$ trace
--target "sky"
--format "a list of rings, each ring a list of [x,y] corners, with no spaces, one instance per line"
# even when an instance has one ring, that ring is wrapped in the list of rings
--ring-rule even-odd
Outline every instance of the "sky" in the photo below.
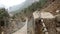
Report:
[[[22,9],[24,7],[25,8],[29,6],[31,4],[37,1],[40,1],[38,0],[0,0],[0,8],[2,7],[6,7],[4,8],[9,10],[7,11],[10,12],[20,9]],[[22,3],[23,3],[23,4],[22,5]]]
[[[21,8],[23,8],[19,6],[21,6],[25,7],[30,5],[28,4],[31,4],[35,2],[36,1],[40,1],[38,0],[0,0],[0,9],[2,7],[6,7],[4,8],[8,9],[8,11],[9,13],[13,11],[18,9]],[[24,4],[25,5],[22,4],[23,2]],[[17,9],[16,9],[16,8],[17,8]]]
[[[0,7],[5,7],[6,9],[12,6],[20,4],[26,1],[24,0],[0,0]]]

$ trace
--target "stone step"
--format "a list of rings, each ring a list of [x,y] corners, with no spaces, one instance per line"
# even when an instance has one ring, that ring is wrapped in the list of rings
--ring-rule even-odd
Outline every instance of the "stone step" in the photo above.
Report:
[[[60,32],[60,27],[58,27],[56,28],[57,32]]]

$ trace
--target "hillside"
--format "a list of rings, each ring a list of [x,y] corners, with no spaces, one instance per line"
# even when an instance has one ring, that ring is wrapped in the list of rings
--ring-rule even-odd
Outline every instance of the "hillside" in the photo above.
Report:
[[[60,0],[39,0],[38,2],[37,0],[32,1],[32,0],[27,0],[27,1],[20,5],[14,6],[9,8],[10,9],[10,11],[13,11],[13,12],[10,12],[11,15],[13,15],[13,16],[9,16],[9,14],[7,12],[3,12],[3,11],[6,11],[4,9],[0,10],[0,22],[3,22],[1,20],[3,17],[7,17],[5,19],[2,20],[6,20],[7,22],[5,22],[6,27],[4,26],[4,29],[2,28],[3,29],[2,32],[4,32],[4,34],[12,34],[13,33],[13,34],[17,34],[18,32],[19,34],[24,33],[25,34],[27,32],[27,34],[60,34]],[[38,18],[35,18],[35,17],[38,17]],[[17,9],[19,9],[17,10]],[[1,26],[1,24],[0,25]],[[21,31],[21,30],[23,30]],[[2,10],[3,10],[3,11]],[[34,13],[35,13],[35,14]],[[9,18],[9,19],[8,19]],[[3,21],[4,22],[4,21]],[[0,27],[1,28],[1,27]],[[27,29],[27,30],[26,29]],[[1,32],[0,33],[1,33]]]
[[[28,31],[29,33],[27,34],[34,33],[34,27],[33,23],[34,25],[33,21],[34,22],[32,13],[37,10],[38,11],[42,10],[47,7],[55,1],[50,0],[52,1],[48,0],[41,0],[41,1],[34,3],[30,6],[29,7],[24,9],[25,10],[21,10],[21,12],[17,13],[16,13],[15,17],[19,19],[19,18],[26,17],[28,17],[29,20],[28,25]],[[47,6],[47,4],[48,4],[48,5]],[[21,16],[22,16],[23,17],[21,17]]]

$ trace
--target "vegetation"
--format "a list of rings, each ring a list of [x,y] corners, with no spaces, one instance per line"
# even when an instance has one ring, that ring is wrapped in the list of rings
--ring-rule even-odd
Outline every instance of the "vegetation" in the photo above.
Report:
[[[37,2],[34,3],[30,6],[22,10],[18,13],[17,12],[15,16],[22,15],[26,16],[30,16],[35,10],[39,9],[39,10],[45,5],[47,0],[39,0],[41,1]]]
[[[5,17],[9,16],[7,12],[3,7],[1,10],[0,8],[0,18],[1,20],[4,16]]]

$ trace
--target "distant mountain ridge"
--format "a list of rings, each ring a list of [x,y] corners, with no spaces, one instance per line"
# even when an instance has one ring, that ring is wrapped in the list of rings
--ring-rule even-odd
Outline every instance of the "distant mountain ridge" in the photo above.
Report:
[[[9,8],[10,9],[9,12],[12,14],[18,13],[19,12],[23,9],[29,7],[27,6],[33,5],[31,4],[37,1],[35,0],[26,0],[25,2],[19,5],[14,6]],[[10,12],[10,11],[11,11],[12,12]]]

